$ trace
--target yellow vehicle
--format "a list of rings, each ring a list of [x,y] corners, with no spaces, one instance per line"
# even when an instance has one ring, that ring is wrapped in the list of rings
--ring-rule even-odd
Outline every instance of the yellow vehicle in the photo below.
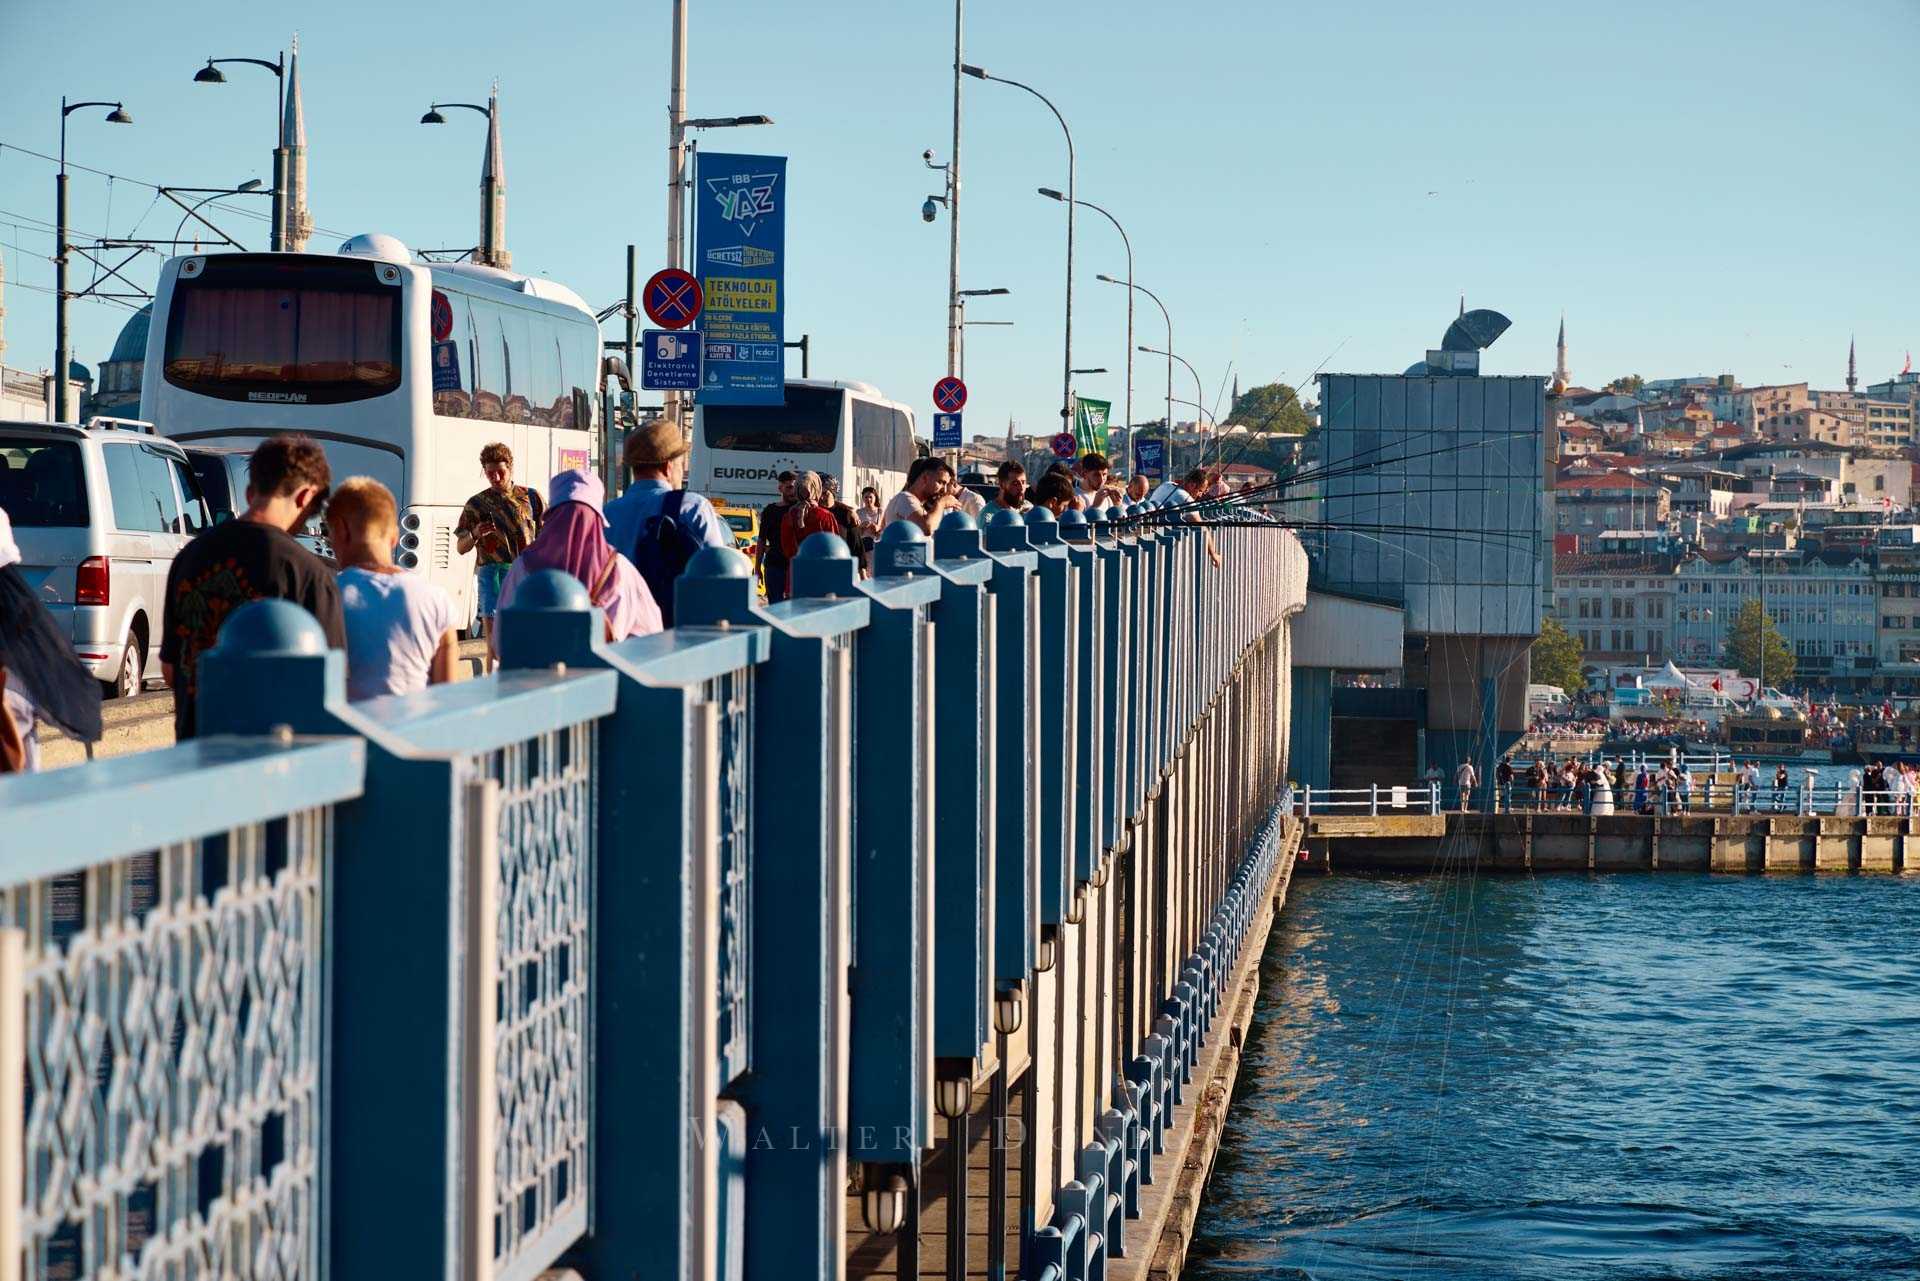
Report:
[[[751,558],[755,553],[758,536],[758,512],[750,508],[716,503],[716,511],[726,522],[733,533],[736,547]]]

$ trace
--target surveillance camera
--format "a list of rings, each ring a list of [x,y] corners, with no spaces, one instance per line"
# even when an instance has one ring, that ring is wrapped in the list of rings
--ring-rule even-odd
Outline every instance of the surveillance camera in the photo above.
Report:
[[[922,205],[921,214],[924,222],[933,223],[937,217],[936,203],[932,198],[928,198]]]
[[[923,151],[923,161],[932,165],[934,158],[934,152],[930,148]]]

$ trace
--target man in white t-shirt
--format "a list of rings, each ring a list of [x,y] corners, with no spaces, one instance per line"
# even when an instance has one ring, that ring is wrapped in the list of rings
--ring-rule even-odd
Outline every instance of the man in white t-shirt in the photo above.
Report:
[[[412,692],[457,678],[458,651],[452,603],[448,593],[421,575],[401,570],[391,559],[399,534],[395,501],[385,486],[367,477],[352,477],[336,488],[326,507],[326,527],[340,568],[338,579],[347,645],[349,701]]]
[[[1478,781],[1477,771],[1471,761],[1463,760],[1455,770],[1455,782],[1458,798],[1458,808],[1463,812],[1471,808],[1471,793]]]
[[[957,504],[947,490],[947,482],[952,476],[952,469],[944,460],[934,457],[918,458],[910,465],[906,487],[889,501],[882,515],[881,530],[899,520],[909,521],[930,535],[935,531],[942,516]]]

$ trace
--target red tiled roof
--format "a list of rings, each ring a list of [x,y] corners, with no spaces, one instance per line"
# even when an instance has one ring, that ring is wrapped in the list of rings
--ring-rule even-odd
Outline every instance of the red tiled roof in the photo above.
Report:
[[[1569,475],[1558,479],[1555,487],[1561,489],[1649,489],[1656,487],[1649,483],[1628,473],[1615,470],[1591,475]]]

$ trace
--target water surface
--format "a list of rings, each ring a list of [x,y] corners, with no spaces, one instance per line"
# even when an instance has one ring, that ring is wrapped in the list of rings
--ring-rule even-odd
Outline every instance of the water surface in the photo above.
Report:
[[[1920,877],[1744,877],[1673,874],[1481,878],[1456,873],[1423,877],[1300,877],[1263,960],[1263,996],[1189,1268],[1194,1281],[1243,1278],[1621,1281],[1657,1278],[1802,1281],[1864,1277],[1920,1277]]]

